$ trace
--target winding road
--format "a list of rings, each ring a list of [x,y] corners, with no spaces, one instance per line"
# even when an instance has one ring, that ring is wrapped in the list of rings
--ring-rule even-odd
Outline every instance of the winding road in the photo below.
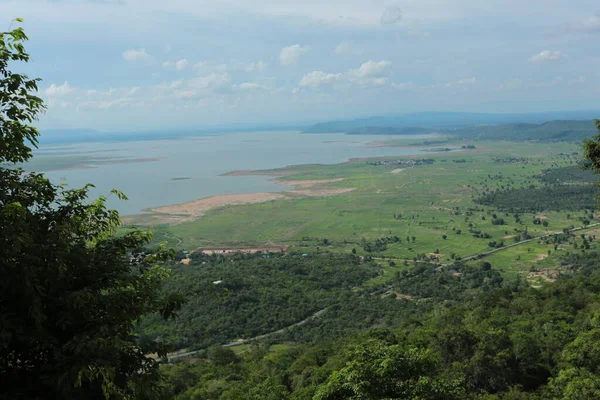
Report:
[[[543,239],[562,233],[563,232],[557,232],[549,234],[540,236],[534,238],[528,239],[510,244],[502,247],[493,249],[489,251],[485,252],[462,258],[460,261],[469,261],[474,259],[483,258],[494,253],[514,247],[527,243]],[[600,225],[600,223],[597,223],[589,225],[580,227],[569,230],[570,233],[575,232],[594,227]],[[449,263],[440,265],[436,270],[440,270],[446,267],[450,266],[460,260],[456,260]]]
[[[284,333],[288,329],[303,325],[312,320],[319,317],[325,313],[328,309],[328,307],[323,309],[316,312],[303,320],[276,331],[246,339],[241,339],[228,343],[222,345],[222,347],[234,347],[239,346],[250,343],[254,341],[260,340],[276,335]],[[185,358],[190,357],[204,350],[197,350],[193,351],[181,353],[176,353],[167,355],[167,362],[172,363]]]

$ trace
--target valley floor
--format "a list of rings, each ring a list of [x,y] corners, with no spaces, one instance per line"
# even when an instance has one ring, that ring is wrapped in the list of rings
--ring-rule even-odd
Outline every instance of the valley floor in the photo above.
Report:
[[[126,223],[153,225],[156,242],[166,241],[180,249],[255,247],[270,245],[288,246],[288,250],[309,254],[322,251],[354,253],[379,259],[383,268],[382,275],[375,282],[385,281],[388,269],[394,271],[402,268],[403,264],[417,260],[431,260],[442,264],[488,252],[493,241],[500,247],[516,242],[523,231],[532,237],[541,237],[583,226],[584,209],[524,211],[504,210],[476,203],[477,199],[493,191],[511,188],[544,187],[538,178],[545,170],[576,165],[582,152],[578,145],[564,143],[504,142],[481,141],[477,142],[448,142],[440,145],[447,147],[460,147],[474,144],[476,148],[453,152],[357,160],[335,165],[300,165],[278,170],[240,172],[248,174],[271,175],[282,184],[295,187],[287,192],[216,196],[183,204],[156,208],[152,214],[126,219]],[[566,245],[556,246],[541,243],[537,240],[492,254],[487,258],[509,278],[521,275],[535,282],[543,278],[531,272],[537,268],[552,269],[558,266],[558,255],[568,251]],[[387,143],[392,146],[423,146],[419,141],[395,141]],[[431,159],[433,163],[406,167],[405,160]]]

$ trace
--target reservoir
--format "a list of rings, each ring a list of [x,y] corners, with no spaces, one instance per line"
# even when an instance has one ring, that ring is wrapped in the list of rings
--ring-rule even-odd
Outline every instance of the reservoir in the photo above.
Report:
[[[140,213],[147,208],[180,203],[216,195],[282,191],[290,188],[275,183],[269,176],[221,176],[225,173],[236,170],[248,170],[269,169],[301,164],[331,164],[344,162],[351,158],[362,157],[428,155],[419,148],[405,148],[365,147],[366,144],[374,141],[409,138],[418,141],[432,136],[422,135],[401,136],[325,134],[305,134],[295,131],[268,131],[264,132],[235,132],[210,136],[187,137],[170,140],[152,140],[80,143],[45,146],[34,152],[34,158],[25,169],[43,171],[55,183],[65,183],[71,188],[78,188],[90,182],[96,186],[91,192],[92,196],[108,195],[111,189],[117,189],[125,193],[129,200],[124,201],[109,197],[108,205],[124,215]]]

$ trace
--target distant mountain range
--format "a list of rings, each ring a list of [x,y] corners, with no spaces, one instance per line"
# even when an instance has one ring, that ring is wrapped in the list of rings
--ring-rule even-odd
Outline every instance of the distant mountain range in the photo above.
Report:
[[[358,135],[411,135],[433,133],[439,133],[463,138],[480,139],[525,140],[568,141],[580,141],[597,133],[593,120],[600,117],[600,111],[581,111],[575,112],[527,114],[484,114],[462,113],[423,113],[389,117],[375,117],[343,121],[336,121],[317,124],[305,130],[304,133],[342,133]],[[549,117],[561,116],[565,119],[549,120]],[[420,121],[421,125],[416,124]]]
[[[591,111],[574,111],[535,113],[512,114],[470,113],[438,112],[429,112],[383,116],[378,116],[348,120],[341,120],[319,123],[305,129],[303,133],[342,133],[377,132],[396,131],[400,133],[382,133],[386,134],[400,134],[423,133],[423,130],[436,131],[487,125],[494,125],[516,123],[540,124],[548,121],[559,120],[591,120],[600,117],[600,111],[593,110]]]
[[[166,139],[222,134],[227,132],[289,130],[304,129],[303,133],[335,133],[385,135],[402,135],[436,133],[443,133],[466,137],[519,139],[532,140],[544,139],[557,140],[580,140],[596,133],[592,120],[600,117],[600,111],[568,111],[558,112],[515,114],[464,113],[444,112],[428,112],[387,116],[377,116],[347,120],[342,120],[318,123],[307,128],[294,124],[281,124],[270,126],[229,126],[216,129],[203,129],[121,132],[105,132],[92,129],[41,129],[40,143],[47,144],[112,141],[128,141]]]

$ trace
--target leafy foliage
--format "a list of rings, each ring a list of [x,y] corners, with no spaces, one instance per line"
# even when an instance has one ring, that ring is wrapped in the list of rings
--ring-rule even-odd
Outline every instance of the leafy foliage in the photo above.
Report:
[[[2,384],[2,398],[21,399],[63,398],[68,399],[145,399],[161,397],[166,391],[161,379],[157,361],[145,355],[152,352],[164,353],[164,347],[156,343],[140,346],[132,333],[136,321],[144,314],[160,312],[164,317],[174,316],[182,301],[181,296],[160,294],[160,283],[169,273],[158,265],[172,256],[172,252],[161,249],[132,257],[133,253],[148,243],[150,234],[136,230],[117,237],[114,232],[120,222],[118,213],[105,207],[106,198],[102,197],[94,201],[87,199],[90,186],[70,190],[53,184],[41,174],[27,174],[18,169],[0,168],[0,380]],[[36,81],[9,71],[9,62],[30,60],[21,43],[27,39],[22,28],[0,34],[0,162],[9,163],[25,161],[31,157],[31,150],[27,143],[37,144],[37,130],[29,125],[44,108],[42,101],[33,94],[37,89]],[[114,191],[114,195],[123,198],[122,193]]]
[[[549,184],[562,183],[589,183],[587,184],[595,183],[597,179],[596,175],[592,171],[584,169],[580,166],[567,166],[569,167],[556,168],[547,170],[541,175],[540,180],[545,183]]]
[[[567,210],[569,211],[590,210],[594,208],[596,204],[596,197],[600,194],[600,190],[590,185],[562,185],[558,186],[530,187],[502,189],[491,191],[475,200],[476,203],[511,212],[526,212],[559,211]]]
[[[595,383],[598,374],[597,349],[600,343],[597,309],[600,305],[600,273],[597,255],[591,253],[585,260],[595,266],[593,271],[578,270],[570,275],[563,275],[555,282],[538,289],[532,288],[519,281],[503,283],[487,262],[476,268],[460,268],[445,272],[415,267],[394,284],[394,291],[413,294],[408,301],[382,296],[366,296],[384,306],[391,301],[406,309],[404,313],[397,311],[396,327],[381,329],[381,321],[373,321],[370,332],[335,338],[326,335],[316,338],[313,345],[294,346],[281,351],[269,352],[262,346],[250,347],[240,360],[224,365],[206,358],[193,365],[178,365],[166,368],[179,399],[206,398],[235,398],[234,393],[261,393],[246,398],[267,397],[266,387],[275,388],[280,399],[402,398],[445,399],[479,398],[483,399],[528,398],[595,398],[599,393]],[[334,316],[325,314],[315,325],[346,318],[361,319],[361,309],[351,305]]]
[[[33,94],[37,90],[37,83],[40,79],[30,79],[25,75],[12,72],[9,68],[9,62],[28,62],[30,58],[29,54],[25,51],[23,42],[29,40],[21,27],[8,32],[0,32],[0,163],[13,163],[26,161],[31,156],[31,149],[26,142],[36,146],[38,133],[36,128],[30,125],[45,108],[42,99]]]
[[[353,287],[377,275],[380,267],[370,263],[361,263],[357,256],[325,254],[303,257],[299,255],[280,256],[273,254],[268,259],[260,255],[239,255],[235,258],[203,256],[194,253],[192,264],[172,266],[173,274],[165,283],[166,291],[180,291],[190,300],[181,310],[178,323],[167,323],[158,317],[148,318],[141,324],[140,329],[143,341],[152,341],[158,338],[174,344],[178,347],[188,347],[201,348],[216,344],[221,344],[240,338],[249,338],[278,330],[293,324],[334,303],[345,293],[350,293]]]

